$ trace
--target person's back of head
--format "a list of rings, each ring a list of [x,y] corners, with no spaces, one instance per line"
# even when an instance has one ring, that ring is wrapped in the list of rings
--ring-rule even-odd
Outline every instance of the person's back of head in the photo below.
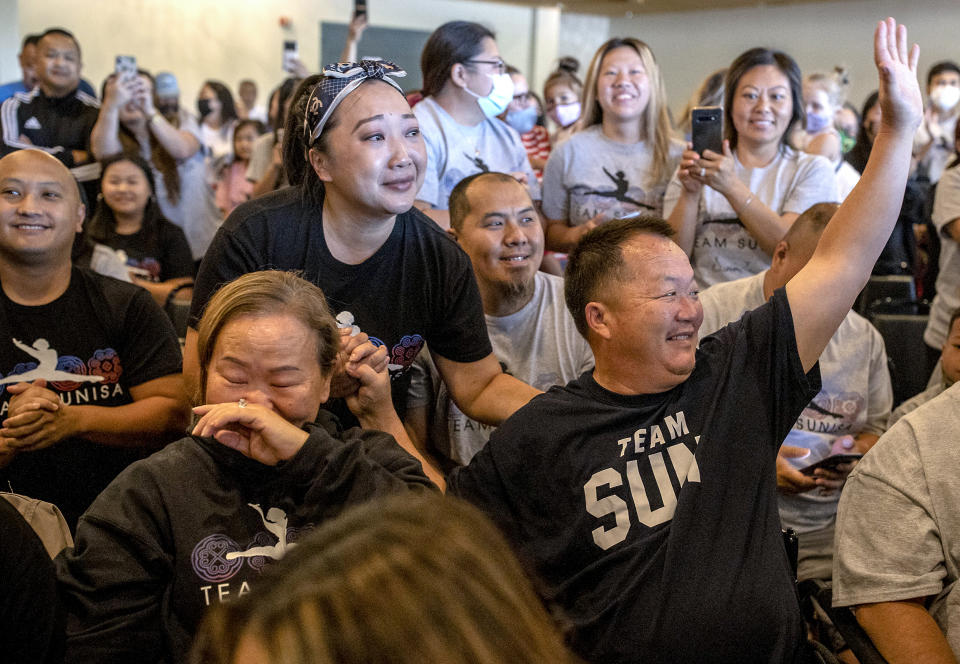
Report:
[[[769,286],[774,290],[783,286],[804,267],[813,255],[822,234],[832,217],[839,208],[839,204],[831,202],[822,202],[813,205],[798,216],[782,239],[774,249],[770,268],[768,272]]]
[[[503,536],[476,508],[455,499],[429,493],[411,493],[368,502],[319,527],[265,573],[251,594],[210,614],[201,629],[192,655],[195,662],[292,664],[296,662],[355,664],[375,662],[528,663],[572,661],[559,633]]]

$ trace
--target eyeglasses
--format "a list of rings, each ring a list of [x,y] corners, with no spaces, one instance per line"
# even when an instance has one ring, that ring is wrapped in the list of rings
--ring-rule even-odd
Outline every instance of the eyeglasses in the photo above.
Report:
[[[503,60],[488,60],[474,59],[470,59],[465,61],[465,63],[474,64],[486,64],[490,65],[494,67],[498,70],[498,73],[503,73],[506,66]]]

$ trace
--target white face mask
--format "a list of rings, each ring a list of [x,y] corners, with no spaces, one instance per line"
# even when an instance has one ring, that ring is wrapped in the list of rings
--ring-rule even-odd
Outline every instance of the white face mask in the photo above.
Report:
[[[561,127],[568,127],[579,119],[581,112],[581,102],[573,102],[573,103],[558,105],[551,111],[551,118]]]
[[[513,98],[514,84],[509,74],[503,73],[494,75],[486,74],[493,81],[493,88],[485,97],[475,93],[468,88],[463,88],[474,97],[486,117],[491,118],[497,117],[505,111]]]
[[[960,100],[960,87],[949,85],[937,85],[930,93],[930,102],[941,112],[950,111]]]

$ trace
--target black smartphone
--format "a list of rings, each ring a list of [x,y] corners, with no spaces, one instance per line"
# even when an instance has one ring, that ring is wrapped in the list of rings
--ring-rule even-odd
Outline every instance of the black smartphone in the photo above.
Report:
[[[838,454],[829,456],[815,463],[800,469],[800,472],[805,475],[812,476],[815,470],[819,468],[834,471],[840,465],[847,464],[862,458],[863,455],[858,453],[853,453],[849,454]]]
[[[367,9],[366,0],[354,0],[354,18],[362,16],[367,17]]]
[[[691,116],[693,150],[702,157],[705,150],[711,150],[719,154],[723,153],[723,108],[718,106],[710,106],[706,107],[696,107],[692,109]]]
[[[295,68],[295,62],[298,57],[298,46],[296,40],[284,40],[283,45],[282,66],[284,72],[293,72]]]

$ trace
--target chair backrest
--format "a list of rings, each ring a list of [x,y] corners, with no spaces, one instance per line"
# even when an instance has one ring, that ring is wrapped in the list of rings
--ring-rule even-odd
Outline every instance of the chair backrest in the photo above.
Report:
[[[901,275],[896,275],[871,276],[869,280],[860,294],[854,307],[855,311],[863,315],[867,315],[867,311],[876,301],[888,298],[895,300],[916,300],[916,294],[915,282],[912,275]]]
[[[894,407],[925,389],[929,378],[925,373],[927,351],[923,336],[928,320],[928,315],[888,313],[876,313],[870,316],[871,321],[883,337],[891,367],[891,379],[894,396]]]
[[[64,548],[70,547],[74,544],[70,530],[65,519],[59,509],[51,503],[13,493],[0,492],[0,498],[4,499],[14,506],[36,533],[42,542],[51,559],[56,557]]]

